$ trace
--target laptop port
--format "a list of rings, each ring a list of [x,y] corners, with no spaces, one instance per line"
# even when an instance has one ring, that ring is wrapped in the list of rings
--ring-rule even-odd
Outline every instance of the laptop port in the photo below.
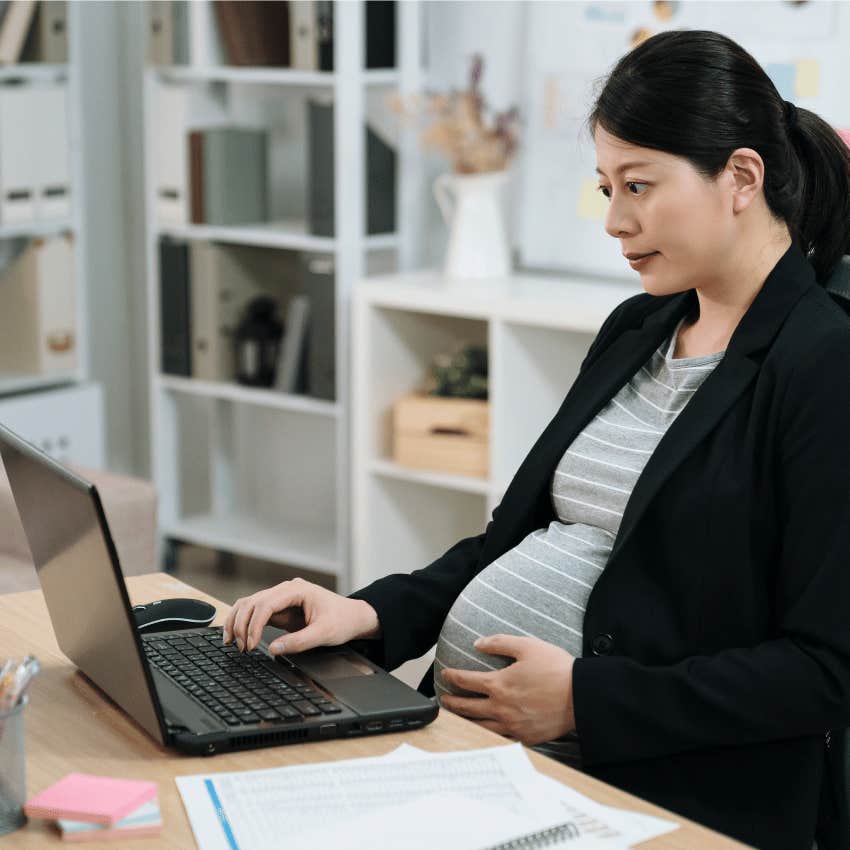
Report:
[[[423,721],[419,719],[415,719],[417,720],[408,720],[407,722],[407,726],[410,727],[414,727],[421,726],[423,725]]]
[[[372,732],[381,730],[383,727],[383,722],[379,720],[374,720],[366,723],[365,727],[366,731]]]
[[[393,729],[402,728],[404,725],[404,720],[400,719],[389,720],[388,727],[389,729]]]

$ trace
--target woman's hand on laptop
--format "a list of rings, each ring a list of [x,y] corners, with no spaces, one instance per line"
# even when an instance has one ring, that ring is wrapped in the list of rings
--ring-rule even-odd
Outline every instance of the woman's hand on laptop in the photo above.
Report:
[[[252,650],[259,644],[264,626],[268,624],[291,632],[270,643],[270,652],[275,655],[297,653],[319,646],[336,646],[355,639],[379,637],[380,625],[375,611],[366,601],[349,598],[297,577],[236,601],[230,611],[223,627],[223,642],[228,644],[235,640],[240,651]]]

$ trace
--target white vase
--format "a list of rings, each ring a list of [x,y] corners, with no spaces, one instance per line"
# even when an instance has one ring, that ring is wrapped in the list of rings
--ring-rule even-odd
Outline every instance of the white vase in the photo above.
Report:
[[[506,276],[510,270],[510,256],[502,210],[503,188],[508,181],[509,171],[504,171],[476,174],[442,174],[434,182],[433,189],[443,217],[450,229],[444,272],[447,277],[463,279],[475,279]]]

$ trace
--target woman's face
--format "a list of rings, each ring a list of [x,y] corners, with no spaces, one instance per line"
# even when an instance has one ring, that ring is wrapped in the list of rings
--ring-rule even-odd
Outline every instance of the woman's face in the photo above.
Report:
[[[715,181],[705,181],[685,158],[656,150],[627,144],[598,126],[595,135],[599,189],[610,200],[605,222],[606,233],[619,240],[622,255],[656,253],[650,258],[631,267],[639,271],[644,289],[652,295],[672,294],[697,287],[705,288],[732,278],[737,255],[735,244],[740,235],[736,227],[734,197],[735,181],[732,170],[724,170]],[[629,260],[623,257],[624,266],[629,267]]]

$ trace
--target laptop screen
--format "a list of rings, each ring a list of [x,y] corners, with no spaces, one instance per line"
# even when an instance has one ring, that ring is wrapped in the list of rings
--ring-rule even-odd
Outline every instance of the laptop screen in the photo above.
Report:
[[[142,657],[141,646],[115,549],[95,487],[0,425],[0,453],[29,545],[58,644],[67,657],[157,740],[165,742],[158,702],[148,668]]]

